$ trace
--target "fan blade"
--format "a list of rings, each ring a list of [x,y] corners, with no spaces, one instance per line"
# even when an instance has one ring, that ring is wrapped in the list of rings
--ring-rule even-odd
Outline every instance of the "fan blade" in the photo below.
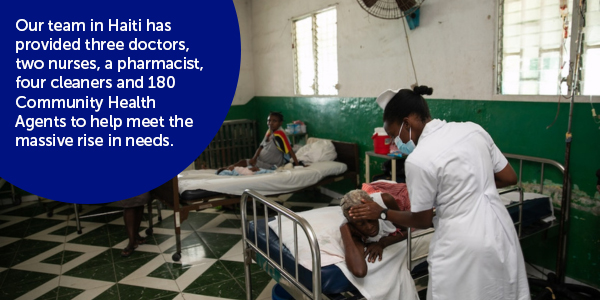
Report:
[[[367,8],[371,8],[378,0],[362,0],[365,5]]]
[[[404,12],[405,12],[411,8],[416,5],[416,4],[415,0],[396,0],[398,7]]]

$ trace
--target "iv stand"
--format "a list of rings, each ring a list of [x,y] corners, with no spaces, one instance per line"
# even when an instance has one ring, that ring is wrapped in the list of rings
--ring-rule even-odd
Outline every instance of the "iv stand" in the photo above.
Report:
[[[572,136],[571,130],[573,115],[573,111],[575,96],[580,93],[579,86],[583,49],[583,38],[584,40],[583,28],[585,25],[585,19],[586,5],[585,0],[572,0],[573,14],[571,28],[570,59],[569,64],[569,73],[567,79],[568,92],[570,96],[570,105],[568,122],[568,126],[565,138],[566,147],[565,152],[563,187],[562,191],[561,208],[561,215],[559,231],[559,244],[556,263],[556,275],[559,283],[564,283],[565,278],[567,238],[569,229],[570,203],[571,188],[570,173],[570,155]]]

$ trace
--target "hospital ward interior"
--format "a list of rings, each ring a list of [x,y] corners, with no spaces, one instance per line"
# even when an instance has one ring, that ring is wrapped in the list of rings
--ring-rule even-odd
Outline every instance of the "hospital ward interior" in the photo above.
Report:
[[[233,0],[239,21],[241,52],[239,78],[232,106],[213,140],[185,170],[154,190],[134,198],[106,204],[69,204],[38,197],[0,178],[0,299],[184,299],[188,300],[247,299],[600,299],[600,54],[600,0]],[[224,98],[203,101],[231,101]],[[67,184],[56,189],[70,190]]]

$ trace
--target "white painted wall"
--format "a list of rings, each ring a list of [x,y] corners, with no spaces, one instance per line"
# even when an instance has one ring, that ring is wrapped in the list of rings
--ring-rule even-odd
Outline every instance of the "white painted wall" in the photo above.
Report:
[[[355,0],[252,0],[252,40],[254,55],[255,92],[257,96],[294,96],[294,90],[291,24],[291,18],[324,8],[337,3],[338,19],[338,41],[339,97],[374,97],[387,88],[408,87],[415,82],[410,61],[402,20],[384,20],[373,17],[363,10]],[[422,6],[420,25],[416,30],[408,32],[419,84],[432,86],[435,90],[433,97],[449,99],[491,99],[494,89],[494,78],[496,6],[496,0],[426,0]]]
[[[239,77],[236,92],[232,104],[235,105],[241,105],[246,103],[252,99],[255,95],[254,69],[253,64],[252,33],[251,0],[233,0],[237,14],[240,29],[241,47],[241,60]]]

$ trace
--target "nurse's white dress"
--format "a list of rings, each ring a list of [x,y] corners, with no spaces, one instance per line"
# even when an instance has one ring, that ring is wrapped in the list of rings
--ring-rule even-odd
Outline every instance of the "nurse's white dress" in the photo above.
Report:
[[[494,174],[502,170],[508,163],[487,132],[475,123],[449,123],[436,119],[427,123],[412,154],[408,156],[405,165],[407,185],[411,201],[411,212],[418,212],[436,207],[436,215],[433,220],[435,232],[430,245],[428,299],[471,299],[475,300],[506,299],[530,299],[524,261],[518,238],[510,216],[501,202],[495,185]]]

